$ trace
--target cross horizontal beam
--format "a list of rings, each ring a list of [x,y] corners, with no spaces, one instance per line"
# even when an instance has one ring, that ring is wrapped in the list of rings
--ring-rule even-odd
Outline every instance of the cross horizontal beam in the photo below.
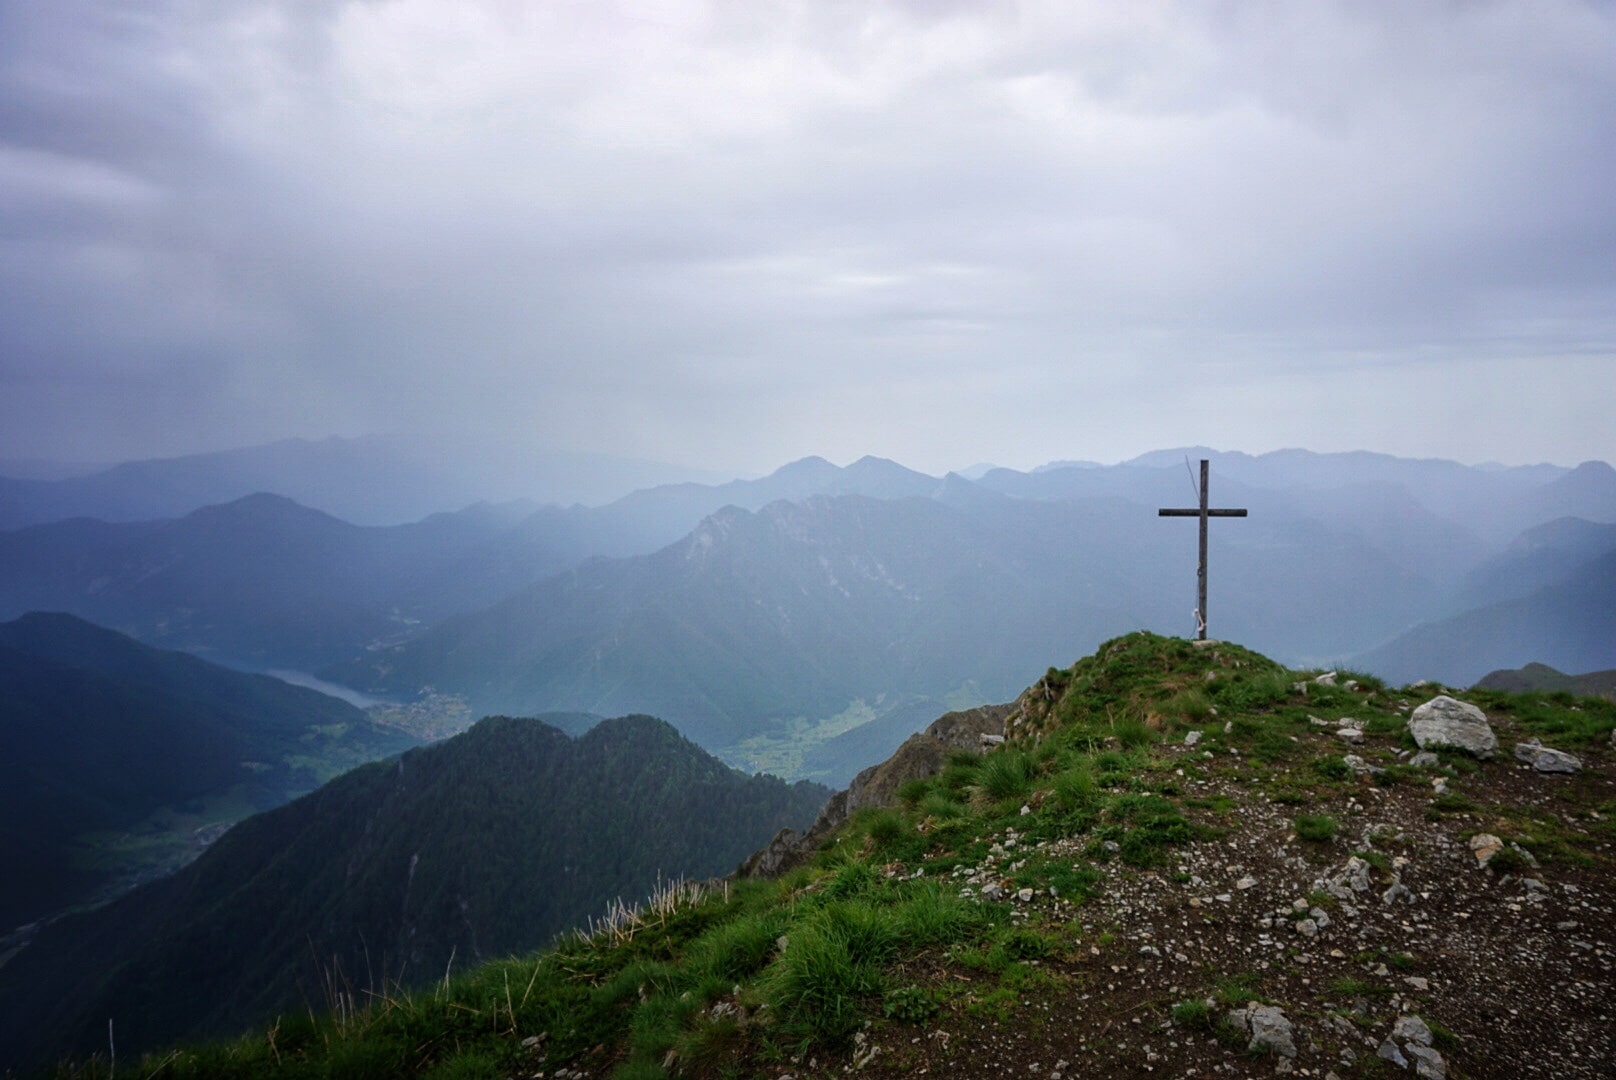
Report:
[[[1243,508],[1235,509],[1210,508],[1203,511],[1198,508],[1181,508],[1167,509],[1158,509],[1158,515],[1162,517],[1199,517],[1203,515],[1211,517],[1248,517],[1248,510]]]

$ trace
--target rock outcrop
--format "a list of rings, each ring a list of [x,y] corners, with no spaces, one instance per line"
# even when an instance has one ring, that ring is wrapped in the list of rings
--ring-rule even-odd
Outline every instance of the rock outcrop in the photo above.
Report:
[[[948,713],[934,721],[925,731],[912,735],[887,760],[863,770],[855,776],[848,788],[832,796],[808,831],[800,836],[790,829],[782,829],[767,847],[753,854],[736,870],[739,877],[771,877],[791,867],[817,848],[818,842],[860,809],[894,805],[899,787],[911,780],[930,777],[942,769],[951,754],[962,750],[980,754],[989,740],[1002,741],[1005,721],[1015,708],[1011,704],[985,706]]]

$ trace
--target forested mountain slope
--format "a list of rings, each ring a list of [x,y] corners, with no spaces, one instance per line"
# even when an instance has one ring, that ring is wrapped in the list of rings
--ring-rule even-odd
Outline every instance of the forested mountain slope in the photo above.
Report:
[[[8,870],[0,894],[0,930],[90,898],[128,873],[161,867],[168,847],[183,859],[185,836],[166,837],[152,814],[165,810],[194,824],[220,824],[282,803],[347,767],[404,750],[415,741],[372,723],[365,714],[340,700],[266,676],[241,674],[185,654],[162,651],[64,614],[32,614],[0,626],[0,861]],[[121,846],[113,834],[132,833]]]
[[[178,1038],[228,1034],[281,1012],[325,1005],[333,988],[362,998],[441,980],[448,969],[543,946],[557,933],[601,914],[612,899],[644,897],[662,879],[725,873],[784,826],[805,826],[830,793],[821,786],[739,775],[658,721],[642,716],[605,721],[575,740],[536,720],[489,718],[453,739],[349,772],[304,798],[236,825],[186,870],[136,890],[105,908],[54,923],[0,970],[0,1062],[35,1063],[71,1047],[83,1052],[104,1043],[107,1017],[116,1017],[119,1044],[133,1051]]]

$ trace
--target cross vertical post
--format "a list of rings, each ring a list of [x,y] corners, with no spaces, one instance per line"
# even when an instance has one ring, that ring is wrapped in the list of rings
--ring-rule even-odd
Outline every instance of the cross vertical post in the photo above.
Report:
[[[1208,518],[1213,517],[1246,517],[1248,512],[1245,508],[1232,509],[1224,508],[1209,508],[1209,460],[1200,459],[1199,506],[1195,508],[1163,508],[1158,510],[1158,517],[1198,517],[1199,523],[1198,603],[1196,614],[1199,641],[1207,638]]]

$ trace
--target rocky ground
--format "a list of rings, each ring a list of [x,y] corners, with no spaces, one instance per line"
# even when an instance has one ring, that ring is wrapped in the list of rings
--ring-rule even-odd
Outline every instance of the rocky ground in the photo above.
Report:
[[[993,979],[951,955],[936,955],[915,977],[964,987],[935,1015],[919,1023],[875,1022],[848,1053],[783,1063],[765,1073],[780,1080],[859,1074],[874,1077],[1266,1076],[1597,1077],[1616,1075],[1616,980],[1616,886],[1611,873],[1616,827],[1616,764],[1608,747],[1583,753],[1581,772],[1548,774],[1509,754],[1516,736],[1508,719],[1493,718],[1501,751],[1489,762],[1444,753],[1444,763],[1415,766],[1398,733],[1366,734],[1354,750],[1355,776],[1312,790],[1305,806],[1285,797],[1284,776],[1248,763],[1236,750],[1176,745],[1184,806],[1218,837],[1184,844],[1159,871],[1099,861],[1102,882],[1085,903],[1004,885],[1020,860],[1038,856],[1082,859],[1087,837],[1028,843],[1012,830],[999,835],[987,860],[951,871],[962,892],[1004,902],[1030,928],[1061,942],[1006,1001]],[[1298,739],[1325,751],[1360,737],[1329,720]],[[1307,840],[1297,834],[1300,814],[1336,822],[1334,836]],[[1532,846],[1493,841],[1519,835]]]

